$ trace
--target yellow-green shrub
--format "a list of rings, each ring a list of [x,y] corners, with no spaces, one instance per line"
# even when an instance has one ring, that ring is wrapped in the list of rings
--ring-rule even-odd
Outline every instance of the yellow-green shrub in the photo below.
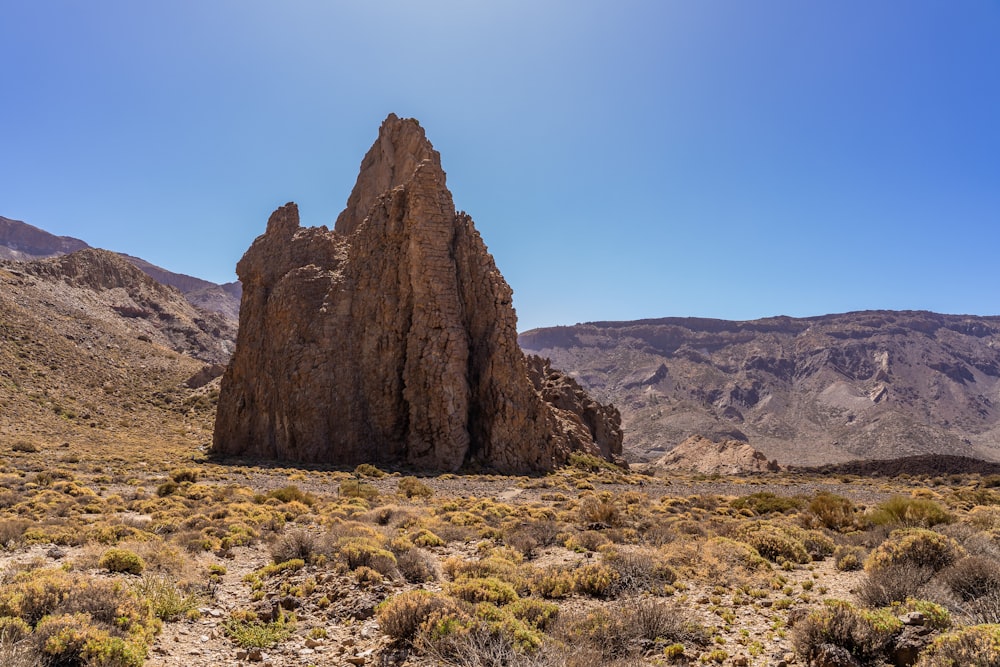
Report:
[[[531,598],[522,598],[510,603],[505,610],[515,617],[541,630],[545,630],[557,616],[559,611],[559,605]]]
[[[165,577],[159,577],[146,575],[132,587],[136,596],[149,602],[156,617],[164,621],[174,620],[190,612],[198,607],[199,598],[196,594],[184,591],[178,587],[176,583]]]
[[[936,638],[927,649],[923,651],[914,667],[949,667],[966,666],[973,667],[1000,665],[1000,625],[978,625],[963,628]]]
[[[480,623],[479,627],[475,629],[492,636],[508,640],[512,643],[516,650],[524,652],[536,651],[542,644],[542,634],[537,626],[516,615],[510,607],[499,607],[491,603],[485,602],[476,606],[475,617]]]
[[[488,602],[498,606],[502,606],[511,603],[519,597],[515,589],[510,584],[495,577],[488,577],[484,578],[464,578],[449,585],[448,592],[453,596],[471,603]]]
[[[100,558],[98,565],[102,568],[115,573],[141,574],[145,567],[145,563],[143,559],[135,553],[129,550],[116,548],[112,548],[105,551]]]
[[[912,612],[918,612],[923,615],[925,625],[936,630],[943,631],[951,627],[952,623],[949,611],[941,605],[927,600],[908,598],[904,602],[891,605],[892,613],[898,616]]]
[[[30,635],[32,631],[32,627],[19,617],[5,616],[0,616],[0,646],[17,644]]]
[[[553,569],[547,568],[538,570],[532,576],[530,584],[532,592],[549,599],[556,599],[568,597],[574,592],[575,584],[575,577],[572,571],[563,569]]]
[[[870,553],[864,564],[865,571],[877,570],[903,564],[909,564],[919,567],[926,567],[938,571],[950,565],[965,555],[965,551],[954,539],[930,530],[919,528],[894,530],[885,541]]]
[[[382,547],[380,543],[372,539],[364,537],[346,537],[338,540],[334,547],[335,554],[352,570],[362,566],[369,567],[385,575],[391,576],[396,570],[396,558],[392,552]]]
[[[427,498],[431,497],[434,493],[432,489],[415,477],[411,476],[399,478],[398,487],[398,492],[403,494],[408,498],[418,497]]]
[[[764,558],[777,563],[786,561],[794,563],[803,564],[810,562],[812,558],[802,541],[791,535],[787,529],[765,522],[753,522],[745,526],[741,526],[737,533],[737,539],[751,546]]]
[[[425,528],[421,528],[421,529],[413,533],[408,536],[415,546],[426,547],[437,547],[445,545],[445,541],[431,531]]]
[[[855,514],[855,507],[852,501],[842,496],[826,492],[818,492],[809,503],[808,509],[823,525],[832,530],[841,531],[851,530],[856,527]]]
[[[863,547],[855,546],[837,546],[833,554],[835,566],[839,571],[854,571],[862,568],[866,552]]]
[[[357,466],[354,471],[355,476],[363,476],[377,479],[385,477],[386,473],[374,465],[366,463],[364,463]]]
[[[746,543],[723,537],[713,537],[706,541],[704,547],[705,556],[718,562],[723,569],[738,567],[750,571],[755,571],[763,569],[770,569],[770,564],[755,548]]]
[[[276,620],[269,622],[262,622],[255,613],[246,611],[234,611],[223,624],[223,630],[232,641],[243,648],[269,648],[279,643],[291,635],[295,621],[294,616],[282,611]]]
[[[580,567],[573,571],[574,583],[574,590],[579,593],[600,598],[609,598],[616,594],[620,580],[620,575],[616,570],[606,564],[588,564]]]
[[[928,528],[939,524],[952,522],[954,517],[934,501],[926,498],[918,498],[898,496],[894,496],[879,504],[869,518],[874,525],[881,525],[898,524],[911,527],[916,526]]]
[[[383,601],[376,609],[376,614],[380,627],[384,633],[395,639],[411,641],[415,636],[422,625],[436,612],[459,610],[459,603],[447,595],[421,590],[411,590]]]
[[[903,624],[890,609],[860,610],[847,602],[838,600],[829,600],[823,607],[815,610],[795,625],[793,635],[793,643],[798,654],[808,662],[818,658],[824,645],[829,644],[843,648],[862,664],[879,664],[888,657],[888,651],[892,648],[894,638],[902,631]]]
[[[0,587],[0,616],[20,619],[24,625],[14,621],[6,621],[4,626],[23,630],[25,625],[34,629],[29,638],[48,663],[58,664],[118,665],[128,667],[141,665],[154,635],[160,627],[148,601],[137,597],[134,592],[120,581],[93,578],[80,574],[47,569],[21,572]]]
[[[758,492],[735,499],[729,505],[736,509],[747,509],[756,515],[775,513],[784,513],[802,508],[804,502],[801,498],[793,497],[779,496],[771,492]]]

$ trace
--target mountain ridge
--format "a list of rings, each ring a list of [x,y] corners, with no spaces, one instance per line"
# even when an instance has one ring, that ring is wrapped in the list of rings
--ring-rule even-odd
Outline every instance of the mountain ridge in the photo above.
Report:
[[[989,460],[1000,460],[1000,316],[947,315],[922,311],[876,310],[798,318],[783,316],[744,321],[697,318],[668,318],[590,323],[525,331],[518,339],[525,350],[550,358],[602,401],[613,401],[622,411],[626,454],[635,462],[657,458],[690,435],[743,440],[783,464],[817,465],[861,458],[889,458],[930,453],[966,455]]]
[[[115,252],[162,284],[177,288],[194,305],[221,314],[235,324],[237,320],[242,289],[238,281],[222,284],[218,284],[196,277],[170,271],[140,258],[120,252]],[[67,236],[58,236],[22,221],[0,216],[0,260],[26,262],[69,254],[92,247],[83,240]]]

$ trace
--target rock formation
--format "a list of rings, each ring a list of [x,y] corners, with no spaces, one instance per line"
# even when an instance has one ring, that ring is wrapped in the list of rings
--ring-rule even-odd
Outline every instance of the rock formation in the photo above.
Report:
[[[770,471],[775,472],[781,470],[776,461],[768,461],[767,457],[745,442],[730,440],[715,442],[698,434],[690,437],[648,467],[654,470],[687,470],[707,474],[741,474]]]
[[[404,463],[423,468],[452,470],[469,461],[504,471],[543,470],[560,464],[574,448],[609,457],[620,454],[622,438],[617,411],[585,400],[578,386],[568,392],[556,389],[562,380],[543,363],[528,363],[518,345],[512,294],[467,214],[455,211],[439,158],[417,121],[389,115],[363,161],[358,180],[333,230],[300,227],[296,204],[280,207],[236,267],[243,286],[237,349],[222,381],[213,450],[217,454],[335,464]],[[559,399],[555,408],[542,397]]]

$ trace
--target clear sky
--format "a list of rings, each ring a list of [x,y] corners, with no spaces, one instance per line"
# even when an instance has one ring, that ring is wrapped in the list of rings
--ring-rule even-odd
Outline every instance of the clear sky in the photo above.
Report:
[[[278,205],[296,200],[307,225],[333,224],[354,182],[361,159],[387,113],[418,118],[441,155],[458,208],[469,211],[515,294],[521,329],[594,320],[689,316],[747,319],[781,314],[795,316],[880,308],[979,314],[1000,314],[1000,0],[759,0],[509,0],[477,3],[466,0],[328,0],[0,1],[0,214],[219,283],[234,279],[234,265]]]

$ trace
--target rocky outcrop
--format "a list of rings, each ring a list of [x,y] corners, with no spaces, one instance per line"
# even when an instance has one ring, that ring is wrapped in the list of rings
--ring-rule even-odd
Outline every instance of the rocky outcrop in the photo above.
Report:
[[[746,443],[734,440],[726,440],[715,442],[699,435],[694,435],[687,439],[661,458],[649,466],[653,469],[693,471],[706,474],[742,474],[760,472],[776,472],[780,470],[776,461],[769,461],[766,456]]]
[[[587,449],[592,441],[598,447],[602,456],[623,465],[625,461],[620,457],[622,438],[621,417],[617,409],[610,405],[601,404],[588,395],[572,377],[551,367],[550,361],[536,355],[527,355],[528,374],[535,389],[544,401],[549,404],[560,421],[575,449]]]
[[[529,365],[518,345],[512,295],[468,215],[455,211],[439,158],[416,120],[388,116],[363,162],[358,181],[333,230],[300,227],[296,205],[280,207],[236,267],[243,288],[237,349],[222,381],[214,440],[215,454],[335,464],[404,463],[423,468],[452,470],[470,461],[504,471],[543,470],[560,464],[574,448],[610,457],[620,454],[621,434],[616,410],[576,399],[555,408],[543,398],[546,383],[535,362],[529,379]]]

